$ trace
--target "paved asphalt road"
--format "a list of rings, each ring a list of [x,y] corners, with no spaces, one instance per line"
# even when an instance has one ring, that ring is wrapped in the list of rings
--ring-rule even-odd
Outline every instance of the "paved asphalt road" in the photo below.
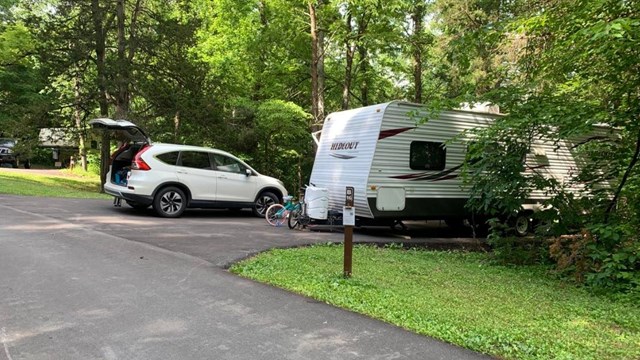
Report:
[[[113,208],[108,200],[49,199],[0,195],[0,360],[37,359],[457,359],[481,359],[486,357],[402,329],[268,286],[237,277],[223,269],[232,262],[271,247],[300,245],[315,242],[340,241],[343,234],[337,231],[305,232],[269,227],[264,221],[242,213],[233,214],[220,211],[188,211],[181,219],[160,219],[147,212],[138,213],[128,208]],[[453,240],[424,239],[424,236],[457,236],[439,228],[425,227],[400,237],[380,228],[356,233],[356,241],[427,243],[440,246]],[[455,244],[476,246],[474,241],[458,239]]]

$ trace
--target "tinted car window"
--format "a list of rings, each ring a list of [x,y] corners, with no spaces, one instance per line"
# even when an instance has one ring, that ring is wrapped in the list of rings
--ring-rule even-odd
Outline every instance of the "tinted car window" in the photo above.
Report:
[[[216,166],[216,169],[220,171],[236,173],[243,174],[245,173],[246,167],[241,163],[236,160],[226,156],[219,154],[213,154],[214,161]]]
[[[176,152],[170,152],[157,155],[156,158],[161,161],[167,164],[172,165],[176,165],[177,163],[179,152],[175,151]]]
[[[205,152],[193,151],[181,151],[180,161],[182,166],[187,167],[201,169],[207,169],[211,170],[212,168],[209,159],[209,153]]]
[[[0,138],[0,147],[9,148],[11,148],[15,146],[15,140],[11,139],[4,138]]]

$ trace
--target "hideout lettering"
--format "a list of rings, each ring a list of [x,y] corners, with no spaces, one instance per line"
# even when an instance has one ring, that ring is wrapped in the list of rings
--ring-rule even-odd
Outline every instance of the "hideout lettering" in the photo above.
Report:
[[[356,150],[359,144],[359,141],[355,141],[353,142],[335,142],[331,144],[331,151],[340,150]]]

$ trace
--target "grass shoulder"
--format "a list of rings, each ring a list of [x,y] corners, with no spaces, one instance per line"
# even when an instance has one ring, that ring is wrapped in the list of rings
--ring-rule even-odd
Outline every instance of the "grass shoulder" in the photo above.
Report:
[[[106,199],[110,196],[100,193],[100,183],[99,178],[94,175],[88,174],[79,174],[62,171],[53,171],[45,173],[34,171],[13,171],[0,168],[0,194],[6,194],[28,196],[53,197],[86,198],[102,198]]]
[[[443,252],[356,246],[354,250],[353,278],[347,279],[342,278],[342,246],[323,245],[301,248],[269,251],[235,265],[230,270],[236,274],[280,287],[341,307],[392,323],[415,332],[433,337],[480,352],[508,359],[640,359],[640,309],[637,305],[594,296],[583,290],[557,280],[548,274],[546,268],[537,266],[511,267],[493,265],[485,253]]]

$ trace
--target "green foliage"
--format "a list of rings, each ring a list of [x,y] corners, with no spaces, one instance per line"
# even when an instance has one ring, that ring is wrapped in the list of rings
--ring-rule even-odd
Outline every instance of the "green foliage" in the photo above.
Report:
[[[255,160],[260,169],[269,175],[279,178],[284,181],[288,189],[293,192],[301,186],[299,175],[301,171],[302,160],[311,153],[311,138],[308,133],[308,124],[311,116],[296,104],[279,100],[270,100],[260,103],[256,110],[254,127],[258,140],[258,147]]]
[[[100,174],[100,155],[98,151],[96,150],[91,150],[87,155],[87,172],[91,174],[98,175]]]
[[[369,246],[355,246],[353,258],[353,277],[347,280],[341,276],[343,246],[330,245],[282,250],[273,250],[233,266],[232,272],[280,287],[389,322],[413,331],[504,359],[634,359],[640,356],[640,314],[636,303],[596,296],[555,279],[546,272],[546,268],[538,266],[508,267],[493,265],[486,254],[411,250],[403,250],[392,246],[383,249]]]
[[[640,98],[633,96],[640,91],[640,74],[632,70],[639,54],[638,7],[628,2],[603,1],[599,2],[563,0],[543,9],[533,9],[518,3],[488,5],[480,2],[468,8],[475,15],[453,21],[460,36],[452,44],[453,54],[460,53],[461,47],[455,43],[469,44],[479,39],[486,39],[475,49],[502,49],[496,53],[468,52],[483,61],[477,64],[495,64],[495,59],[500,59],[500,66],[491,72],[500,85],[478,93],[474,101],[487,100],[500,105],[506,115],[491,128],[476,133],[477,142],[471,146],[465,175],[474,197],[469,206],[477,212],[502,215],[503,219],[518,210],[532,191],[541,191],[552,197],[546,204],[550,209],[535,216],[542,225],[537,236],[556,238],[556,246],[551,249],[559,271],[598,289],[627,292],[637,288],[638,265],[630,260],[637,251],[638,239],[630,229],[637,228],[638,208],[629,205],[636,197],[631,190],[638,182],[635,166],[638,160],[638,112]],[[543,137],[554,143],[568,144],[579,165],[572,181],[561,184],[533,168],[517,168],[524,158],[535,160],[529,154],[532,141]],[[567,191],[570,186],[581,187],[587,191],[582,193]],[[601,137],[603,141],[580,141],[595,136]],[[498,148],[496,156],[490,156],[486,150]],[[462,66],[472,67],[474,61],[462,62]],[[563,236],[582,232],[583,237]],[[606,125],[596,129],[595,123]]]
[[[28,28],[21,22],[0,23],[0,135],[22,139],[26,139],[33,131],[33,126],[38,123],[38,117],[42,115],[48,97],[40,93],[44,86],[42,77],[31,54],[34,50],[34,39]]]
[[[559,271],[572,277],[580,282],[584,282],[598,291],[629,294],[636,297],[640,294],[640,249],[638,243],[636,230],[624,224],[611,225],[595,224],[590,226],[582,234],[573,236],[556,238],[551,248],[551,255],[556,259]]]

